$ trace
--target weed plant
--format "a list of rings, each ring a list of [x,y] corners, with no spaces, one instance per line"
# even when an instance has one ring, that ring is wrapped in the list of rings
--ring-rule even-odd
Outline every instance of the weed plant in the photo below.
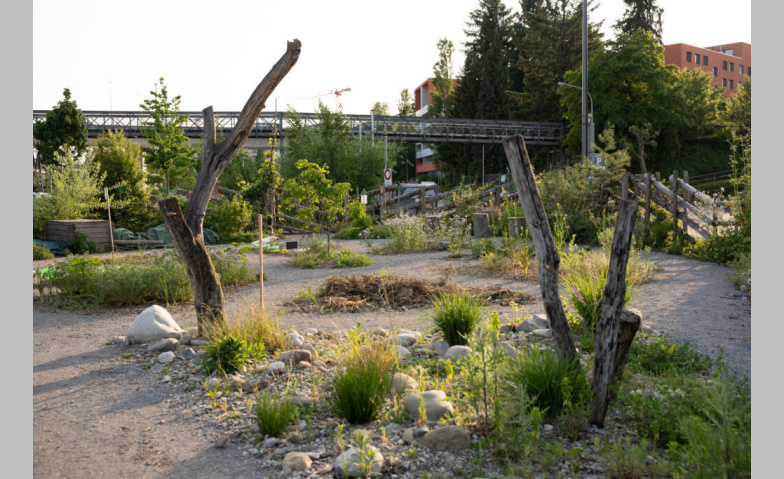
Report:
[[[481,299],[468,296],[465,292],[457,291],[449,293],[443,293],[434,297],[432,301],[433,309],[433,321],[436,329],[450,346],[459,345],[466,345],[469,337],[480,322],[485,317]]]
[[[270,353],[285,349],[284,332],[277,317],[271,315],[258,304],[253,304],[240,313],[240,319],[236,321],[208,322],[203,326],[203,335],[212,343],[219,343],[225,339],[231,337],[239,338],[247,343],[254,351],[259,352],[265,350]],[[262,354],[256,353],[256,359],[260,359]]]
[[[622,479],[640,477],[667,479],[673,475],[667,462],[658,458],[656,451],[651,448],[648,441],[643,439],[639,444],[632,444],[629,437],[608,442],[601,442],[598,437],[594,439],[595,446],[601,451],[600,460],[607,470],[608,477],[614,479]],[[649,455],[655,458],[649,462]]]
[[[33,243],[33,261],[40,260],[52,259],[56,257],[49,249],[44,246]]]
[[[310,269],[315,268],[329,261],[337,251],[335,244],[321,238],[313,238],[304,245],[302,249],[297,251],[290,260],[290,264],[296,267],[300,267],[306,269]]]
[[[534,404],[548,416],[553,418],[559,416],[564,409],[565,405],[574,398],[582,398],[586,393],[587,385],[585,372],[579,362],[579,358],[571,358],[559,352],[534,346],[510,360],[510,366],[507,377],[508,381],[521,386],[532,400]]]
[[[337,414],[352,424],[364,424],[372,421],[379,416],[391,388],[393,375],[397,366],[397,357],[389,342],[368,339],[361,331],[355,330],[349,334],[349,347],[342,357],[333,380],[328,388],[329,401]]]
[[[97,251],[97,246],[95,242],[91,241],[87,235],[83,232],[77,232],[74,237],[74,238],[69,247],[69,249],[72,253],[76,255],[89,254],[95,254]]]
[[[468,354],[458,360],[458,368],[461,372],[460,377],[460,384],[464,399],[471,407],[478,421],[478,425],[483,429],[489,431],[498,420],[498,415],[502,405],[502,392],[503,373],[508,357],[499,340],[498,321],[496,313],[494,322],[479,324],[470,336],[469,342],[471,349]]]
[[[337,256],[334,267],[338,268],[351,267],[358,267],[367,266],[372,263],[367,255],[348,250],[342,250]]]
[[[256,418],[259,429],[259,433],[263,436],[268,435],[271,437],[280,437],[295,418],[297,413],[297,406],[289,396],[277,397],[268,391],[264,391],[258,394],[256,405]]]
[[[246,362],[263,357],[263,344],[257,343],[250,345],[244,340],[234,336],[226,336],[226,337],[207,346],[201,365],[205,375],[211,375],[215,373],[223,375],[235,374],[242,371]]]
[[[691,343],[686,342],[681,345],[669,342],[665,334],[647,341],[633,341],[629,353],[627,364],[632,371],[638,371],[659,376],[668,373],[688,374],[709,370],[714,364],[711,358],[696,351]]]

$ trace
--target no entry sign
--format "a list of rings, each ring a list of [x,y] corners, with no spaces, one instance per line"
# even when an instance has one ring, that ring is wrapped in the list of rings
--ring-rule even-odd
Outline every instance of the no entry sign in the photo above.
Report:
[[[386,170],[385,168],[383,173],[384,179],[384,186],[391,186],[392,184],[392,174],[391,169],[387,168]]]

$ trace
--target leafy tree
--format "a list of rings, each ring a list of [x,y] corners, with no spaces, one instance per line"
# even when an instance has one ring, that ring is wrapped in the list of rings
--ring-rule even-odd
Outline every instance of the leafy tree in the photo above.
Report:
[[[649,32],[661,44],[662,32],[662,19],[663,9],[657,5],[657,0],[623,0],[627,7],[622,18],[612,26],[620,33],[633,34],[639,29],[645,32]]]
[[[50,172],[53,187],[50,195],[44,196],[34,199],[33,206],[33,238],[44,239],[46,221],[58,220],[84,219],[95,215],[95,210],[101,207],[100,195],[103,176],[99,171],[97,164],[91,163],[80,165],[76,163],[70,150],[56,153]]]
[[[452,59],[454,48],[452,41],[445,38],[438,40],[437,46],[439,53],[437,62],[433,68],[434,77],[433,81],[434,87],[434,91],[429,93],[433,100],[433,104],[428,111],[428,115],[432,117],[449,117],[452,112],[454,86],[453,81],[454,75]],[[424,103],[428,99],[423,99]]]
[[[408,89],[404,89],[401,91],[400,98],[397,105],[398,107],[398,116],[412,116],[414,113],[414,99],[411,95]]]
[[[149,198],[145,186],[145,175],[141,168],[139,160],[142,155],[141,147],[126,138],[123,131],[109,131],[98,136],[92,148],[93,160],[103,178],[102,187],[108,187],[111,199],[113,226],[139,231],[161,223],[160,215],[157,209],[149,208]]]
[[[150,91],[151,98],[144,101],[139,107],[150,113],[152,120],[143,124],[152,128],[143,129],[143,133],[150,146],[143,148],[146,158],[147,165],[161,172],[165,172],[165,178],[160,177],[156,172],[151,172],[150,178],[154,183],[163,184],[166,191],[170,191],[170,184],[175,187],[180,183],[187,172],[194,170],[194,159],[191,148],[187,145],[188,139],[185,135],[182,126],[188,119],[189,115],[181,115],[179,111],[181,99],[179,95],[169,99],[167,88],[161,76],[160,81],[160,91]]]
[[[564,112],[559,102],[557,83],[563,80],[567,71],[580,67],[582,62],[582,2],[578,0],[543,0],[536,2],[523,2],[522,26],[516,39],[517,55],[513,60],[513,74],[522,77],[522,90],[510,94],[518,104],[515,116],[527,121],[562,121]],[[602,22],[589,23],[588,42],[589,55],[601,46],[602,35],[599,30]],[[594,2],[589,2],[589,14],[595,10]],[[581,85],[581,81],[572,84]]]
[[[390,114],[389,109],[389,105],[385,102],[375,102],[371,110],[375,116],[389,116]]]
[[[258,176],[259,170],[262,166],[265,158],[260,150],[255,156],[248,150],[243,148],[238,151],[233,160],[224,170],[221,174],[219,178],[220,183],[223,187],[239,191],[243,186],[256,180]]]
[[[630,35],[621,33],[615,40],[606,42],[604,47],[597,50],[588,66],[589,89],[594,101],[594,122],[599,125],[614,125],[619,145],[638,145],[629,128],[643,128],[650,123],[652,131],[658,131],[657,144],[646,156],[651,169],[651,163],[660,165],[679,148],[682,132],[689,126],[690,116],[680,88],[676,88],[678,69],[673,65],[665,65],[662,47],[650,33],[637,32]],[[563,87],[559,89],[562,104],[566,109],[565,117],[569,123],[565,142],[572,154],[580,151],[581,133],[581,91],[573,88]],[[580,83],[581,69],[569,71],[565,76],[565,82],[576,85]]]
[[[718,123],[718,113],[722,108],[725,101],[720,88],[710,85],[713,78],[711,74],[698,68],[688,70],[684,68],[678,73],[675,86],[686,103],[687,121],[683,131],[683,138],[688,139],[713,133]]]
[[[726,106],[726,110],[722,112],[720,119],[726,129],[733,131],[740,135],[750,134],[751,128],[751,78],[746,78],[743,82],[739,84],[737,93],[731,96]]]
[[[384,141],[377,141],[373,144],[369,135],[363,135],[361,140],[352,134],[348,120],[341,111],[332,112],[321,102],[317,111],[319,125],[315,128],[306,125],[293,109],[286,114],[291,126],[287,131],[288,146],[281,162],[281,175],[285,178],[295,178],[300,174],[296,164],[302,159],[307,159],[327,169],[332,181],[349,183],[353,188],[372,189],[381,182],[384,165]],[[399,155],[399,146],[392,142],[388,142],[387,166],[393,168]]]
[[[512,41],[512,27],[516,18],[501,0],[480,0],[478,8],[469,14],[468,28],[464,31],[468,37],[465,62],[462,68],[459,84],[455,90],[452,116],[459,118],[492,119],[506,120],[509,116],[509,102],[507,94],[510,83],[509,66]],[[434,159],[440,169],[452,170],[452,174],[463,175],[468,174],[481,175],[482,167],[482,146],[446,145],[438,145]],[[486,147],[485,164],[487,172],[506,170],[506,159],[502,148],[498,144]]]
[[[47,114],[44,120],[34,123],[33,128],[33,135],[37,143],[39,171],[41,166],[50,165],[59,165],[58,160],[65,157],[57,153],[64,153],[67,149],[73,157],[78,157],[87,150],[87,139],[88,135],[86,121],[84,114],[78,107],[75,100],[71,100],[71,91],[66,87],[63,92],[63,99],[51,110]]]

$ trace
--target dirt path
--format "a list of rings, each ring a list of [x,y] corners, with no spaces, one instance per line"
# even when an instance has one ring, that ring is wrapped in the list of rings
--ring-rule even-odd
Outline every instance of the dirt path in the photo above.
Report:
[[[54,311],[35,303],[33,309],[34,362],[33,367],[34,477],[261,477],[273,471],[262,471],[259,461],[242,453],[239,447],[219,449],[212,446],[216,432],[203,417],[186,413],[172,385],[160,383],[159,375],[143,370],[137,361],[121,357],[129,350],[120,344],[107,344],[115,336],[122,336],[143,307],[101,308],[90,311]],[[726,277],[729,268],[663,254],[651,254],[650,260],[663,269],[652,282],[641,286],[635,306],[643,312],[643,324],[666,333],[672,340],[693,342],[699,351],[715,357],[723,347],[725,360],[735,373],[750,376],[750,311]],[[439,279],[445,266],[465,264],[470,260],[449,260],[446,252],[387,256],[372,255],[372,266],[347,270],[325,269],[305,270],[288,267],[284,256],[265,255],[265,301],[283,312],[282,323],[296,329],[311,327],[326,330],[349,328],[360,322],[366,326],[425,328],[430,325],[424,310],[387,313],[340,313],[324,315],[292,313],[280,305],[305,288],[317,289],[325,278],[334,274],[359,274],[382,271],[425,279]],[[454,274],[453,281],[465,286],[498,286],[535,295],[539,294],[539,284]],[[230,316],[260,299],[257,285],[227,293]],[[171,307],[173,315],[183,327],[195,324],[191,305]],[[525,306],[529,313],[544,312],[541,303]],[[347,242],[348,247],[359,250],[367,248],[362,242]],[[511,307],[497,307],[501,313],[511,313]]]

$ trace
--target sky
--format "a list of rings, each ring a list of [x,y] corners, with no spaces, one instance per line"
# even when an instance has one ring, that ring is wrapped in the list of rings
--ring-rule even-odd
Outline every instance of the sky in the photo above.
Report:
[[[81,110],[140,110],[139,104],[149,97],[160,77],[164,77],[170,96],[182,95],[181,111],[200,111],[211,104],[216,111],[240,111],[252,91],[285,51],[287,41],[297,38],[302,42],[301,58],[268,100],[265,111],[293,109],[313,113],[320,100],[334,109],[338,99],[345,113],[367,114],[376,101],[386,102],[395,115],[401,91],[406,88],[413,94],[414,89],[432,74],[439,38],[450,38],[455,46],[454,65],[457,72],[463,64],[466,21],[480,0],[318,1],[307,0],[267,1],[138,0],[134,2],[75,0],[34,0],[33,5],[33,109],[50,109],[62,99],[63,88],[68,87]],[[707,46],[740,41],[751,43],[751,0],[658,0],[658,5],[663,8],[663,42]],[[603,20],[604,38],[614,38],[612,26],[624,13],[623,0],[595,1],[596,9],[588,18],[592,22]],[[519,11],[519,1],[504,3],[514,11]],[[329,92],[350,88],[338,98]]]

